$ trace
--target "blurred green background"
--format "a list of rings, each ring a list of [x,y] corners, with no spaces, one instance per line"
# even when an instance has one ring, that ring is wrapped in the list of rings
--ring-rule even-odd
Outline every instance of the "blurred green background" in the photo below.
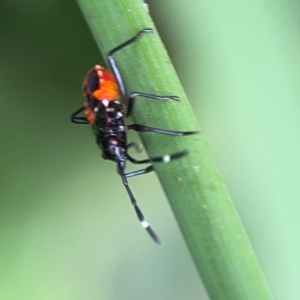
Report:
[[[208,299],[184,244],[165,197],[154,174],[130,180],[132,188],[145,214],[164,241],[164,247],[157,247],[139,226],[126,193],[112,163],[102,160],[89,127],[69,124],[69,115],[82,104],[81,82],[88,69],[102,60],[76,3],[69,1],[26,1],[14,0],[0,3],[0,123],[0,185],[0,206],[0,299],[45,300],[70,300],[97,299],[105,300],[164,299],[181,300]],[[272,290],[277,300],[300,300],[300,244],[299,240],[300,158],[300,105],[299,101],[300,57],[300,31],[299,4],[290,1],[237,1],[149,0],[150,11],[188,94],[200,124],[252,242]]]

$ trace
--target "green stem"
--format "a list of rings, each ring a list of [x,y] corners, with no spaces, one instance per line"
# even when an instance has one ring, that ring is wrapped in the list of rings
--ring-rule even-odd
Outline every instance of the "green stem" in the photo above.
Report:
[[[202,135],[182,137],[169,137],[158,134],[147,133],[140,135],[150,157],[185,150],[190,150],[190,154],[186,157],[167,164],[155,164],[155,170],[164,189],[197,268],[203,280],[211,299],[224,299],[233,300],[256,299],[263,300],[272,298],[260,267],[247,236],[222,180],[216,168]],[[135,105],[133,116],[135,122],[159,128],[164,128],[172,130],[198,130],[198,124],[181,85],[157,32],[144,36],[132,45],[117,53],[115,57],[120,68],[128,92],[139,91],[160,95],[176,95],[182,98],[180,102],[158,102],[140,98]],[[138,0],[77,0],[103,56],[107,55],[109,50],[134,35],[143,28],[155,28],[143,2]]]

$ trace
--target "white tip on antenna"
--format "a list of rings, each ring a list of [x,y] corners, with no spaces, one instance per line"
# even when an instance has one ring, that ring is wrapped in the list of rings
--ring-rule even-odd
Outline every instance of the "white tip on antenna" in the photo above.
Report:
[[[142,221],[141,224],[143,228],[145,228],[149,227],[149,223],[146,221]]]

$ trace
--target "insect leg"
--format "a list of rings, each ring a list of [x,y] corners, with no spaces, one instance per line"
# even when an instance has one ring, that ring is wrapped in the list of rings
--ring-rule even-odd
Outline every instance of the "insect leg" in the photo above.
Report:
[[[120,50],[136,41],[139,38],[146,33],[150,33],[154,31],[151,29],[147,28],[140,31],[133,37],[126,41],[109,51],[107,59],[110,67],[115,77],[120,90],[121,95],[125,100],[126,96],[126,93],[125,88],[120,71],[113,56],[114,53]]]
[[[143,152],[143,148],[141,144],[135,142],[131,142],[126,146],[127,150],[130,148],[134,148],[138,153],[142,153]]]
[[[86,118],[84,117],[78,117],[77,115],[81,113],[84,109],[84,107],[81,107],[81,108],[74,112],[71,116],[71,122],[77,124],[89,124]]]
[[[125,176],[126,178],[140,175],[149,173],[150,172],[154,171],[152,164],[151,166],[147,167],[147,168],[135,171],[128,173],[125,174]]]
[[[138,124],[129,124],[131,125],[127,125],[124,127],[128,130],[132,129],[138,132],[152,132],[169,135],[174,136],[182,136],[198,134],[200,132],[198,131],[174,131],[156,128],[150,127],[144,125]]]
[[[164,100],[179,101],[180,99],[179,97],[175,96],[161,96],[150,94],[139,92],[132,92],[134,93],[130,93],[127,99],[127,111],[126,116],[130,116],[131,113],[133,108],[135,98],[139,96],[142,97],[157,100]]]
[[[185,156],[189,153],[189,152],[185,150],[173,154],[169,154],[161,156],[143,160],[137,160],[132,157],[127,153],[126,152],[126,157],[127,157],[129,161],[135,164],[140,164],[156,162],[168,163],[169,162],[172,160],[181,158]]]

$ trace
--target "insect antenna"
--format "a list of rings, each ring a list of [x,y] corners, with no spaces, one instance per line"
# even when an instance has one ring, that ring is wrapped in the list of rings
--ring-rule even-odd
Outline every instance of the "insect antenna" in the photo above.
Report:
[[[159,238],[152,228],[151,228],[150,224],[146,221],[142,212],[138,206],[134,196],[128,184],[128,182],[126,176],[124,172],[124,163],[123,163],[119,161],[117,164],[118,171],[122,179],[123,184],[125,187],[129,196],[138,218],[142,226],[148,233],[152,239],[156,244],[161,245],[161,242]]]

